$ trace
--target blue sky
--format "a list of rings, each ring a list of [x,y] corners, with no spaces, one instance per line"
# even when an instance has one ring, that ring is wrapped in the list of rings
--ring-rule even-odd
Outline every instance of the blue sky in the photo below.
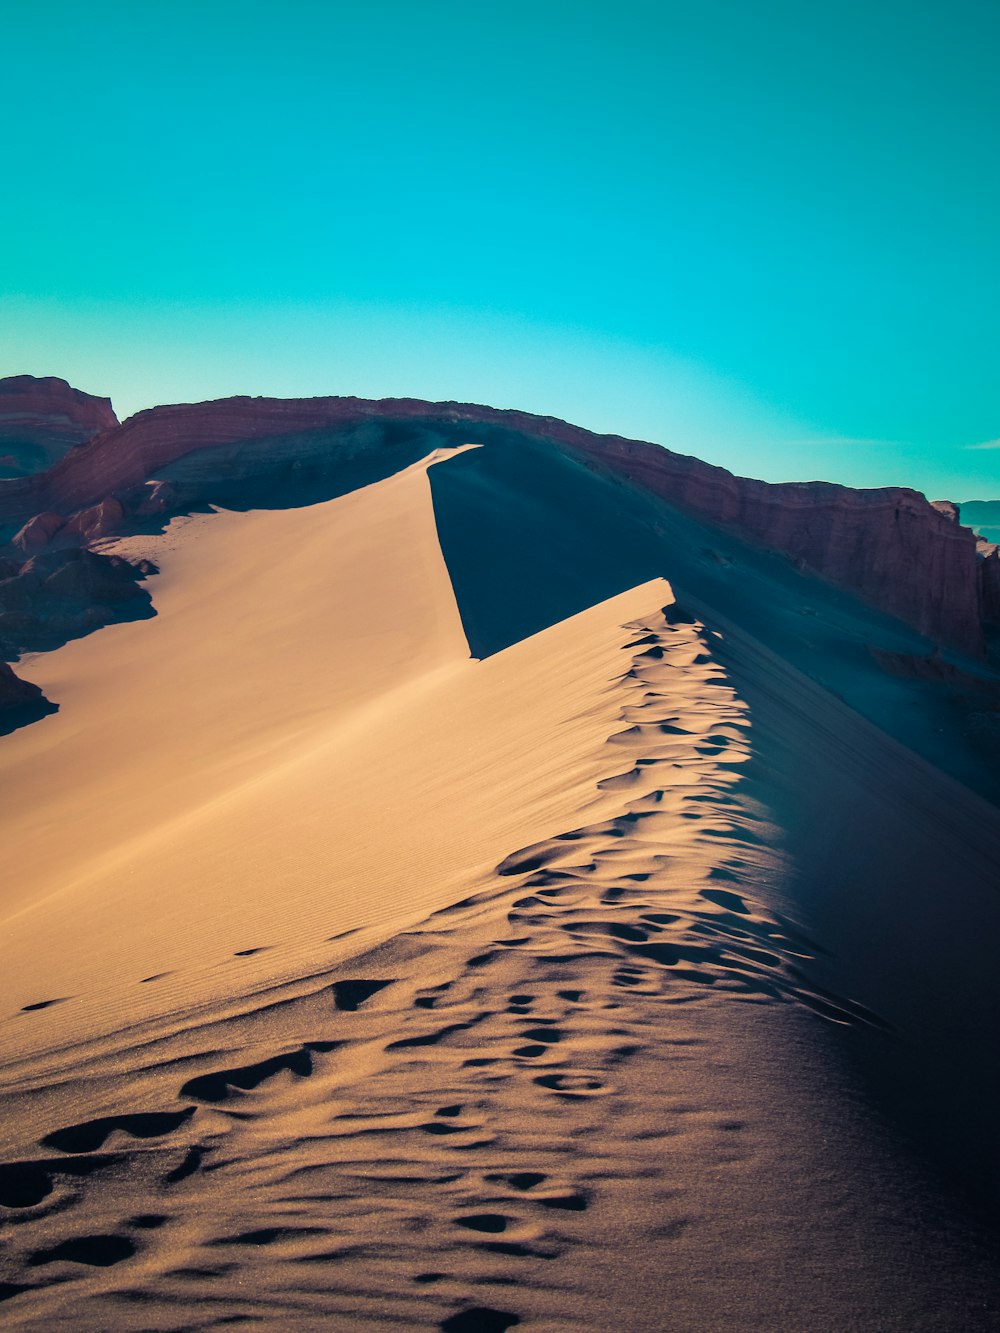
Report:
[[[638,435],[766,479],[823,477],[859,485],[908,484],[956,499],[1000,495],[1000,448],[985,447],[1000,438],[1000,153],[1000,11],[994,3],[635,3],[365,3],[75,5],[40,2],[7,14],[1,107],[6,128],[0,234],[0,373],[61,374],[88,391],[111,394],[121,415],[153,404],[237,393],[403,395],[472,400],[560,415],[595,429]]]

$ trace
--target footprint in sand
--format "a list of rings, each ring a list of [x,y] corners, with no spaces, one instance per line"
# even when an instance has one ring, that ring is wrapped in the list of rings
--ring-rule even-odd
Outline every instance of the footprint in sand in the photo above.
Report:
[[[172,1132],[194,1114],[195,1107],[187,1107],[175,1112],[130,1113],[88,1121],[49,1133],[40,1140],[43,1145],[68,1153],[91,1153],[100,1148],[111,1134],[121,1131],[134,1138],[144,1139],[163,1136]]]
[[[346,979],[334,983],[333,988],[335,1006],[339,1011],[354,1012],[379,991],[393,984],[395,978],[373,980],[367,979]]]
[[[476,1306],[462,1311],[443,1320],[439,1326],[442,1333],[501,1333],[521,1323],[520,1317],[509,1312],[501,1311],[488,1307]]]
[[[564,1097],[589,1097],[606,1093],[610,1090],[603,1080],[593,1074],[577,1073],[552,1073],[535,1077],[535,1083]]]
[[[136,1255],[137,1248],[131,1240],[123,1236],[111,1234],[76,1237],[59,1243],[49,1248],[36,1251],[28,1258],[28,1265],[34,1267],[61,1261],[66,1261],[96,1267],[110,1267]]]
[[[61,1004],[66,1002],[73,997],[58,997],[28,1004],[22,1007],[20,1012],[25,1013],[37,1011]]]

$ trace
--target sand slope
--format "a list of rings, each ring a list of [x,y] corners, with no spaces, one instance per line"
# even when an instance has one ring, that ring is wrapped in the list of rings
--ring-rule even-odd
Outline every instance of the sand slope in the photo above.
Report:
[[[0,1296],[9,1326],[38,1329],[209,1329],[237,1321],[264,1328],[530,1330],[991,1330],[1000,1318],[1000,1283],[990,1219],[961,1198],[958,1181],[992,1178],[996,1089],[988,1059],[1000,1019],[982,984],[1000,914],[989,876],[1000,855],[998,813],[873,726],[746,629],[786,587],[758,572],[727,588],[687,551],[671,586],[651,544],[615,555],[616,521],[581,538],[565,493],[494,493],[465,457],[439,460],[314,509],[202,518],[167,533],[154,622],[111,629],[33,664],[63,710],[0,749],[5,784],[35,791],[4,830],[30,829],[0,950],[5,1000],[0,1108]],[[503,605],[504,570],[515,587],[535,577],[526,621]],[[109,739],[92,789],[77,776],[101,726]],[[450,565],[476,544],[481,565],[452,580],[437,542],[441,530]],[[487,661],[469,659],[462,622],[492,641]],[[722,588],[741,624],[683,584]],[[469,521],[469,479],[494,526]],[[74,847],[49,846],[56,818],[73,831]],[[530,539],[557,504],[547,544]]]
[[[168,1003],[136,985],[151,975],[172,1004],[190,1005],[332,960],[343,932],[398,925],[454,898],[471,867],[494,864],[513,844],[543,833],[574,809],[591,780],[592,752],[606,734],[608,709],[592,697],[594,680],[610,673],[619,621],[648,597],[588,613],[573,627],[517,646],[507,663],[474,663],[469,654],[437,543],[423,464],[383,482],[313,509],[197,518],[137,544],[163,567],[155,588],[159,615],[150,624],[117,626],[34,661],[32,674],[63,706],[48,726],[23,729],[4,748],[2,782],[11,795],[0,813],[0,835],[13,850],[0,949],[0,1005],[7,1013],[55,999],[76,1001],[3,1033],[16,1049],[104,1028],[108,1004],[120,1015],[145,1014]]]

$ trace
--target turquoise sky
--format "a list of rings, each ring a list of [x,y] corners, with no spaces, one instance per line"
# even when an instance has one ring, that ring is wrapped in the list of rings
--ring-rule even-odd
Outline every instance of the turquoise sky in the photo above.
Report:
[[[411,395],[517,406],[647,438],[766,479],[822,477],[860,485],[902,483],[958,499],[1000,495],[1000,446],[1000,415],[1000,5],[989,3],[785,0],[461,4],[391,0],[313,3],[46,4],[9,6],[4,20],[2,205],[0,209],[0,373],[58,374],[113,399],[121,415],[154,404],[238,393]]]

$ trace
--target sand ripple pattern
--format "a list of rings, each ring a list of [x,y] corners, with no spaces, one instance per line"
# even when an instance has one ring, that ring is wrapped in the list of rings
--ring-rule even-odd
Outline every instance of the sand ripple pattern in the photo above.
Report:
[[[745,1125],[697,1097],[697,1067],[711,1057],[711,1037],[697,1015],[720,1006],[797,1004],[837,1023],[878,1022],[857,1006],[808,983],[806,966],[819,947],[757,897],[783,866],[766,813],[740,794],[741,769],[751,754],[748,711],[710,654],[711,633],[675,606],[626,628],[624,673],[607,686],[622,698],[621,726],[607,741],[607,774],[595,796],[602,817],[507,856],[483,890],[361,958],[281,1017],[281,1042],[261,1017],[261,1040],[236,1063],[205,1055],[177,1063],[174,1102],[122,1107],[118,1114],[46,1129],[33,1156],[0,1165],[0,1210],[6,1223],[0,1297],[9,1328],[214,1329],[235,1321],[273,1328],[500,1330],[520,1325],[544,1331],[621,1327],[610,1235],[657,1244],[664,1261],[698,1218],[699,1200],[679,1162],[683,1153],[702,1170],[725,1168],[753,1151]],[[661,1328],[661,1312],[634,1308],[630,1328]]]

